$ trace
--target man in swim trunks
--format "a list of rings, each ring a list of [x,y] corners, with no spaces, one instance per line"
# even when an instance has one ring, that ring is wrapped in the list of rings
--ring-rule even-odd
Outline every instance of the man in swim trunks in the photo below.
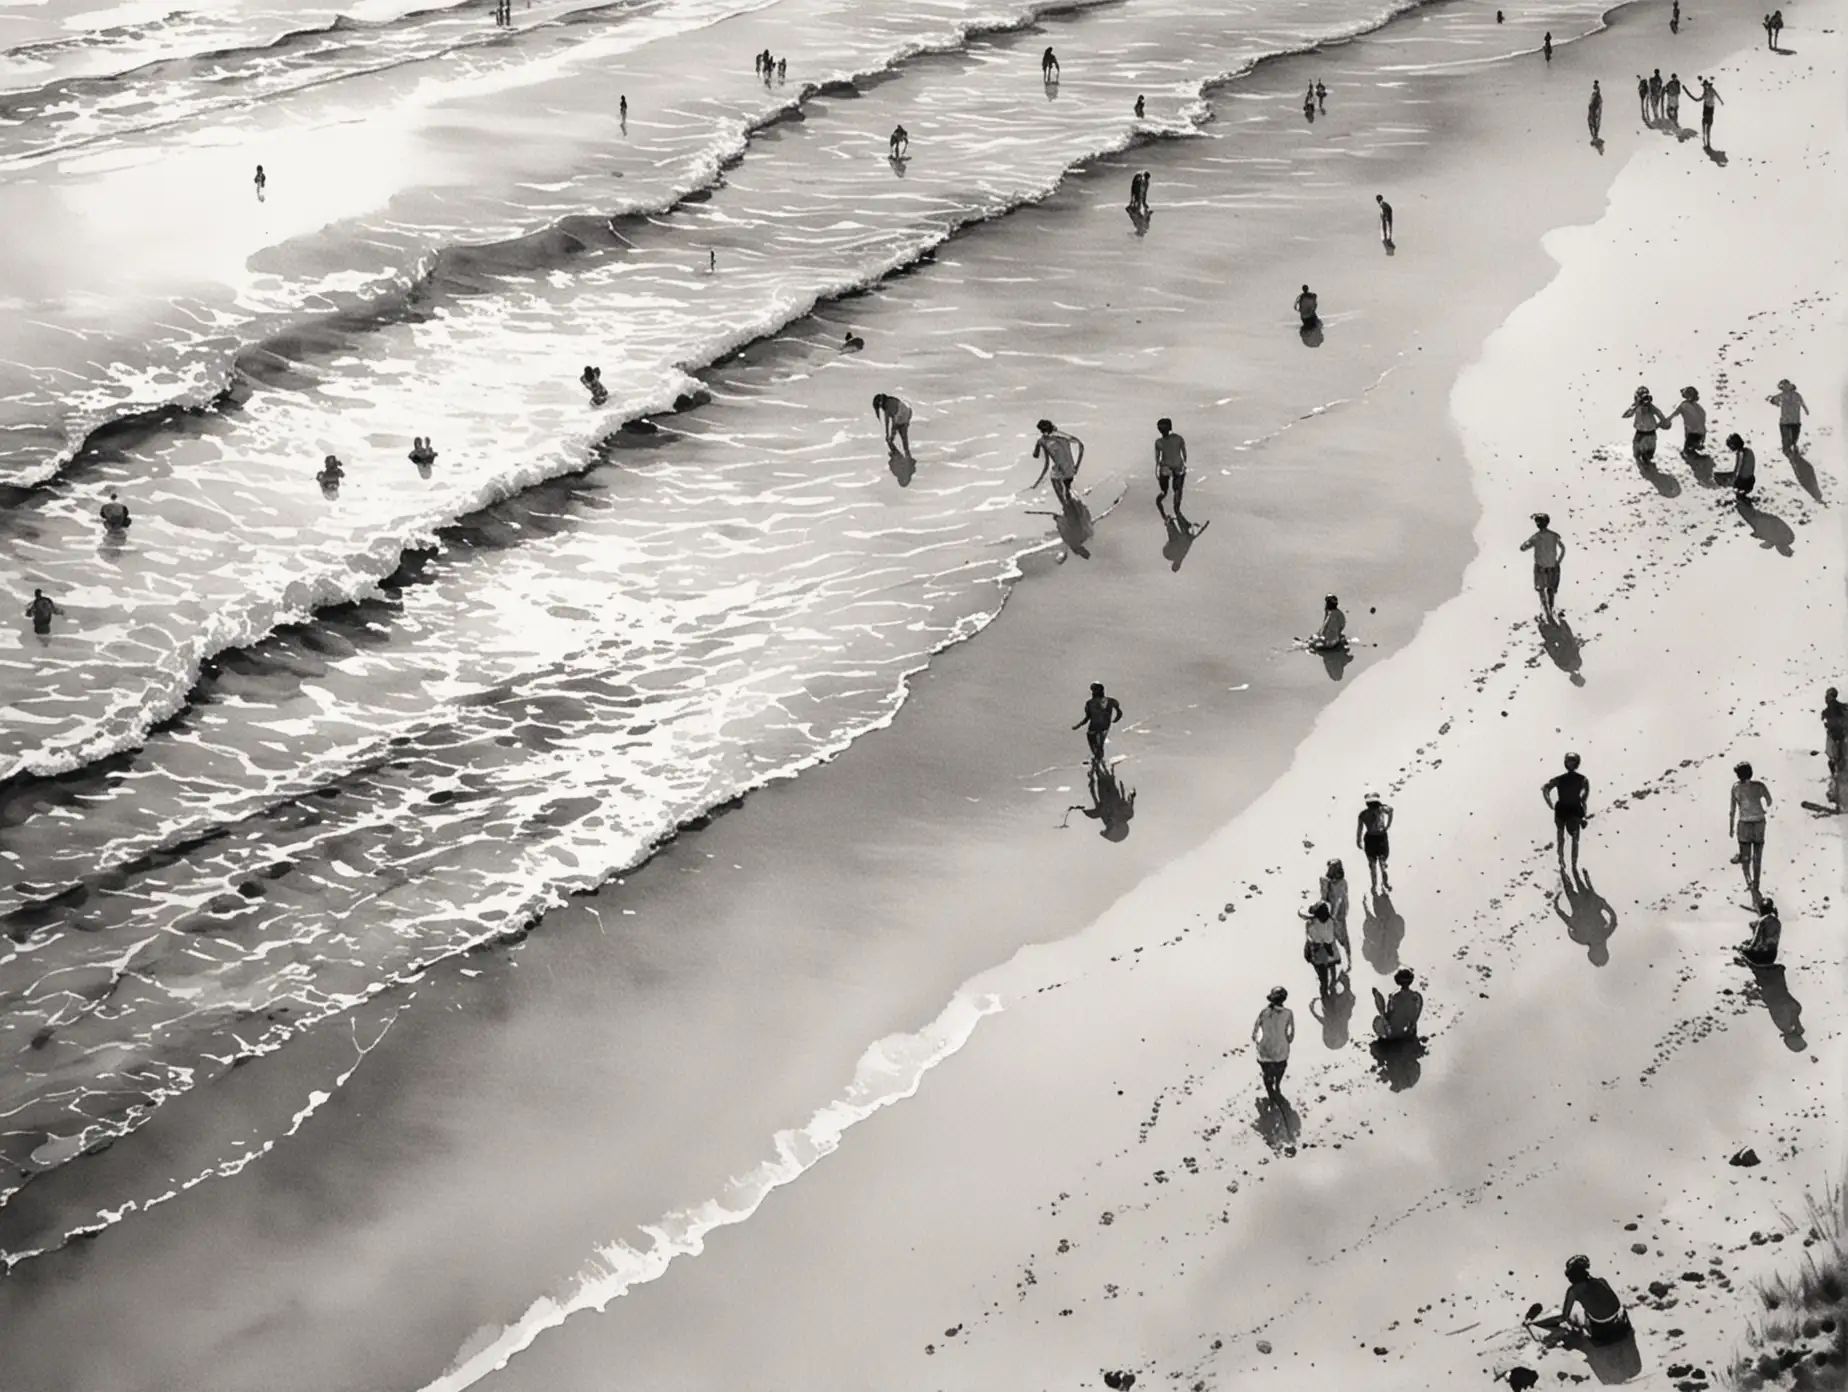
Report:
[[[1756,902],[1759,895],[1766,826],[1772,797],[1766,785],[1753,777],[1753,766],[1748,762],[1742,762],[1735,766],[1736,781],[1731,791],[1729,802],[1729,836],[1736,836],[1739,849],[1735,862],[1741,865],[1748,888]]]
[[[1373,1026],[1376,1037],[1384,1043],[1415,1039],[1424,1001],[1421,993],[1413,989],[1415,974],[1410,968],[1400,968],[1393,976],[1398,989],[1389,999],[1376,986],[1372,991],[1377,1013]]]
[[[1531,516],[1538,530],[1520,546],[1523,551],[1530,550],[1534,552],[1534,586],[1542,604],[1543,618],[1550,623],[1555,614],[1554,605],[1561,578],[1561,563],[1565,547],[1562,538],[1550,529],[1550,516],[1545,513],[1536,513]]]
[[[1556,832],[1556,852],[1562,872],[1566,869],[1565,841],[1569,835],[1571,844],[1571,873],[1576,877],[1578,873],[1580,834],[1588,818],[1589,781],[1579,770],[1580,758],[1575,752],[1564,755],[1565,772],[1547,781],[1542,788],[1542,796],[1554,813]]]
[[[129,508],[119,500],[116,490],[110,490],[107,496],[107,500],[100,509],[100,515],[106,530],[117,532],[127,529],[131,523]]]
[[[1603,99],[1599,82],[1595,79],[1588,107],[1587,117],[1591,142],[1596,143],[1599,138],[1603,105]]]
[[[905,158],[908,154],[909,139],[907,130],[901,125],[896,125],[889,139],[889,159],[898,160]]]
[[[909,428],[912,418],[912,409],[901,399],[889,394],[875,395],[872,403],[876,414],[883,422],[885,430],[885,441],[889,451],[908,460],[913,458],[909,441]]]
[[[1286,1069],[1294,1031],[1293,1013],[1284,1005],[1287,995],[1286,989],[1280,986],[1268,992],[1268,1004],[1259,1014],[1254,1024],[1251,1037],[1255,1046],[1265,1093],[1274,1101],[1282,1101],[1280,1086]]]
[[[1377,793],[1369,793],[1357,820],[1356,841],[1368,861],[1371,886],[1375,894],[1392,892],[1386,866],[1389,856],[1389,831],[1393,818],[1393,809],[1382,801]]]
[[[1778,391],[1766,398],[1768,402],[1780,406],[1779,425],[1782,449],[1787,454],[1795,451],[1800,434],[1803,414],[1807,412],[1807,405],[1790,380],[1782,379],[1778,384]]]
[[[35,589],[33,599],[23,612],[31,619],[34,633],[42,635],[50,633],[52,617],[64,611],[44,593],[42,589]]]
[[[1655,406],[1648,388],[1644,386],[1637,389],[1632,406],[1623,413],[1623,417],[1634,421],[1633,451],[1636,459],[1645,468],[1652,467],[1656,446],[1656,433],[1666,419]]]
[[[1063,507],[1070,508],[1073,502],[1072,486],[1084,455],[1084,443],[1073,435],[1058,430],[1052,421],[1043,418],[1036,424],[1040,436],[1033,450],[1034,457],[1043,457],[1045,462],[1032,487],[1037,488],[1046,478],[1049,471],[1055,496]]]
[[[1391,205],[1384,199],[1383,194],[1376,194],[1376,203],[1378,207],[1382,239],[1385,244],[1389,245],[1393,244],[1393,213]]]
[[[1704,148],[1711,148],[1711,133],[1715,112],[1715,103],[1723,104],[1723,100],[1716,91],[1710,79],[1703,77],[1698,79],[1702,85],[1700,96],[1702,107],[1702,136]]]
[[[1180,515],[1187,464],[1187,451],[1184,438],[1172,430],[1171,418],[1161,418],[1157,423],[1158,437],[1153,448],[1158,478],[1158,492],[1157,505],[1159,510],[1172,484],[1176,517]]]
[[[1825,749],[1829,778],[1829,794],[1831,801],[1839,805],[1841,801],[1844,771],[1848,766],[1848,706],[1839,699],[1837,687],[1830,687],[1825,693],[1825,703],[1821,713],[1821,718],[1825,731]]]
[[[1104,763],[1106,741],[1111,726],[1123,718],[1123,709],[1115,698],[1107,696],[1103,684],[1094,682],[1090,687],[1091,695],[1084,708],[1084,714],[1072,729],[1087,727],[1087,737],[1094,767]]]
[[[1621,1301],[1606,1280],[1592,1276],[1588,1257],[1578,1254],[1566,1263],[1565,1274],[1570,1284],[1559,1314],[1535,1320],[1535,1325],[1555,1332],[1574,1332],[1595,1344],[1617,1343],[1633,1332]]]
[[[1678,107],[1683,88],[1677,73],[1672,73],[1663,89],[1666,106],[1667,119],[1672,126],[1679,127]]]
[[[1318,79],[1314,85],[1317,106],[1319,114],[1325,114],[1327,90],[1324,84]]]
[[[1700,403],[1697,388],[1688,385],[1681,390],[1682,399],[1664,419],[1665,426],[1680,417],[1684,427],[1684,440],[1682,451],[1684,457],[1700,455],[1704,449],[1706,429],[1706,410]]]
[[[1318,321],[1318,296],[1305,284],[1295,302],[1295,307],[1305,328],[1315,325]]]

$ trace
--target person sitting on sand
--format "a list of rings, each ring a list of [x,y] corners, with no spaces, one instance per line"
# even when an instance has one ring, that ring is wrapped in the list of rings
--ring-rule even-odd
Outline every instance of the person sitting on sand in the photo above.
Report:
[[[1251,1037],[1255,1046],[1265,1092],[1274,1101],[1282,1101],[1281,1086],[1294,1036],[1294,1015],[1285,1005],[1287,990],[1280,985],[1269,990],[1267,1006],[1259,1013],[1253,1027]]]
[[[1389,832],[1394,816],[1393,809],[1382,801],[1378,793],[1368,793],[1365,799],[1365,804],[1357,819],[1356,842],[1368,861],[1371,887],[1375,894],[1392,892],[1387,867],[1390,851]]]
[[[109,531],[116,532],[126,530],[131,524],[130,512],[126,504],[120,502],[117,491],[112,489],[107,493],[107,501],[100,507],[100,515],[105,528]]]
[[[1062,506],[1069,509],[1073,502],[1072,486],[1084,456],[1084,444],[1078,437],[1059,430],[1051,420],[1043,419],[1036,423],[1039,436],[1033,451],[1033,457],[1043,457],[1045,462],[1032,487],[1037,488],[1046,478],[1049,471],[1055,496]]]
[[[1091,751],[1093,767],[1104,764],[1107,737],[1111,727],[1123,718],[1124,712],[1119,702],[1113,697],[1107,697],[1103,683],[1093,683],[1090,688],[1091,694],[1080,720],[1071,729],[1087,727],[1087,739]]]
[[[1398,989],[1388,999],[1376,985],[1372,990],[1377,1012],[1373,1025],[1376,1037],[1383,1042],[1415,1040],[1424,1001],[1422,994],[1413,989],[1415,974],[1410,968],[1400,968],[1393,976]]]
[[[1587,119],[1591,142],[1596,143],[1599,138],[1603,106],[1603,99],[1599,80],[1594,80],[1587,113]]]
[[[1624,419],[1632,419],[1634,423],[1633,452],[1638,463],[1646,468],[1651,466],[1655,453],[1657,432],[1666,419],[1654,404],[1649,389],[1643,385],[1636,390],[1632,406],[1623,413]]]
[[[863,350],[865,346],[865,342],[863,338],[850,330],[845,333],[841,350],[843,352],[855,352]]]
[[[1313,327],[1318,321],[1318,298],[1306,283],[1294,303],[1304,328]]]
[[[1684,431],[1684,440],[1681,452],[1684,457],[1699,456],[1704,449],[1706,432],[1706,410],[1700,403],[1698,390],[1691,385],[1681,389],[1681,400],[1674,409],[1663,418],[1664,427],[1678,418],[1682,420]]]
[[[1176,516],[1180,516],[1187,466],[1187,450],[1184,438],[1173,430],[1172,419],[1164,417],[1157,421],[1158,436],[1154,446],[1158,483],[1157,507],[1159,511],[1172,485]]]
[[[316,477],[318,481],[324,484],[336,483],[344,477],[344,467],[341,461],[332,453],[325,457],[323,465]]]
[[[1755,452],[1749,448],[1741,435],[1735,431],[1726,438],[1726,447],[1734,453],[1734,466],[1731,477],[1736,502],[1741,505],[1747,501],[1755,486]]]
[[[908,131],[900,124],[895,126],[889,139],[889,158],[895,161],[902,160],[908,156],[909,142]]]
[[[1782,449],[1787,454],[1795,451],[1801,431],[1802,416],[1808,409],[1803,399],[1789,379],[1781,379],[1778,384],[1778,391],[1766,398],[1768,403],[1779,406],[1779,425]]]
[[[1536,1326],[1561,1334],[1577,1334],[1596,1344],[1615,1343],[1630,1335],[1633,1329],[1621,1301],[1607,1281],[1592,1275],[1588,1256],[1576,1255],[1566,1263],[1565,1274],[1570,1283],[1559,1314],[1532,1320]]]
[[[885,433],[885,442],[889,451],[908,460],[913,458],[909,441],[909,426],[913,417],[912,408],[901,399],[893,395],[882,393],[875,395],[872,403],[876,416],[882,420]]]
[[[24,613],[32,622],[33,631],[37,634],[50,634],[52,617],[63,612],[63,608],[43,593],[43,589],[35,589],[34,597],[25,608]]]
[[[1554,618],[1556,598],[1561,578],[1561,567],[1565,545],[1561,536],[1550,529],[1550,515],[1536,512],[1532,517],[1537,529],[1521,546],[1522,551],[1532,550],[1534,554],[1534,587],[1542,605],[1543,618],[1550,622]]]
[[[1325,597],[1325,607],[1323,620],[1317,634],[1309,640],[1308,647],[1314,651],[1337,651],[1347,648],[1345,633],[1346,618],[1339,606],[1338,597],[1331,594]]]
[[[1341,955],[1329,907],[1326,903],[1318,902],[1298,914],[1305,924],[1304,958],[1316,972],[1320,994],[1324,997],[1336,994],[1341,967]]]
[[[1737,958],[1745,965],[1757,967],[1775,966],[1781,939],[1781,923],[1775,903],[1771,898],[1765,898],[1760,904],[1758,913],[1751,921],[1752,935],[1749,940],[1736,946]]]
[[[437,453],[434,449],[430,440],[424,437],[414,437],[413,448],[409,456],[410,460],[415,464],[424,465],[432,464],[437,457]]]
[[[580,378],[580,383],[588,389],[593,405],[602,405],[608,398],[608,393],[601,380],[601,369],[586,365]]]

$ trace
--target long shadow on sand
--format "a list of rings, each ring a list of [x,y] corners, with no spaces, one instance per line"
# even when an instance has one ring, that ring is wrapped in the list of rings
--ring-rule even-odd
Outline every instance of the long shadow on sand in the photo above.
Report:
[[[1782,556],[1792,557],[1795,538],[1793,530],[1783,519],[1758,507],[1747,498],[1740,498],[1737,504],[1738,513],[1751,529],[1762,549],[1774,550]]]
[[[1718,166],[1725,167],[1728,163],[1728,158],[1726,152],[1714,147],[1709,146],[1704,149],[1707,157]]]
[[[1300,327],[1299,336],[1305,347],[1316,348],[1321,346],[1324,341],[1323,325],[1319,319]]]
[[[1324,1045],[1332,1051],[1345,1048],[1349,1040],[1351,1020],[1356,1003],[1350,981],[1344,973],[1339,979],[1337,994],[1330,996],[1324,995],[1311,1002],[1309,1012],[1322,1026]]]
[[[1415,1086],[1421,1077],[1421,1061],[1427,1051],[1423,1040],[1419,1038],[1389,1040],[1374,1039],[1369,1047],[1374,1063],[1373,1072],[1395,1092],[1403,1092]]]
[[[901,451],[893,448],[889,453],[887,462],[889,470],[900,487],[908,487],[914,479],[916,467],[915,461]]]
[[[1682,490],[1680,483],[1672,476],[1661,472],[1652,461],[1637,457],[1636,462],[1639,473],[1665,498],[1674,498],[1679,496]]]
[[[1585,679],[1581,672],[1582,663],[1581,644],[1563,615],[1556,614],[1552,620],[1541,618],[1537,625],[1546,652],[1557,668],[1568,675],[1574,686],[1585,686]]]
[[[1171,570],[1178,573],[1196,539],[1210,526],[1210,521],[1195,526],[1179,512],[1178,507],[1173,514],[1162,513],[1166,534],[1162,555],[1170,562]]]
[[[1080,499],[1075,499],[1057,515],[1056,527],[1070,552],[1084,559],[1091,559],[1091,554],[1084,546],[1095,534],[1095,523],[1089,507]]]
[[[1405,920],[1396,912],[1389,895],[1381,893],[1363,898],[1362,956],[1380,975],[1390,975],[1399,968],[1399,949],[1405,935]]]
[[[1754,983],[1744,991],[1748,999],[1756,999],[1762,1003],[1784,1039],[1787,1048],[1793,1052],[1803,1052],[1808,1046],[1803,1030],[1800,1004],[1789,991],[1784,967],[1780,965],[1751,967]]]
[[[1351,650],[1345,645],[1341,647],[1321,650],[1319,654],[1330,680],[1340,682],[1347,667],[1354,660]]]
[[[1137,793],[1135,789],[1124,787],[1112,769],[1093,764],[1088,778],[1092,806],[1073,805],[1067,811],[1081,811],[1085,817],[1100,822],[1100,835],[1113,842],[1121,842],[1129,833],[1129,824],[1135,813]]]
[[[1586,948],[1591,965],[1601,967],[1609,963],[1608,941],[1617,928],[1617,917],[1609,902],[1595,890],[1588,874],[1581,871],[1575,880],[1568,878],[1554,899],[1555,912],[1565,924],[1570,940]]]
[[[1800,451],[1794,448],[1784,453],[1791,465],[1793,473],[1800,487],[1816,501],[1822,501],[1822,495],[1815,469]]]
[[[1712,456],[1702,451],[1690,451],[1684,448],[1680,454],[1687,464],[1694,480],[1703,488],[1717,488],[1721,485],[1715,474],[1715,462]]]
[[[1300,1118],[1286,1098],[1260,1097],[1254,1128],[1273,1151],[1285,1155],[1294,1155],[1301,1128]]]

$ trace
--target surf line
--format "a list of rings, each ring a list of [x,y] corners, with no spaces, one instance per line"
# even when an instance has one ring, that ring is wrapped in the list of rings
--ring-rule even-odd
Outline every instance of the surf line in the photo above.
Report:
[[[494,1332],[484,1328],[465,1344],[448,1371],[424,1387],[423,1392],[459,1392],[503,1367],[547,1331],[584,1310],[601,1311],[632,1288],[660,1277],[676,1257],[700,1255],[708,1232],[747,1220],[773,1191],[794,1181],[821,1159],[837,1150],[848,1130],[877,1111],[915,1095],[927,1072],[963,1048],[983,1017],[1003,1010],[1003,999],[994,993],[973,997],[958,993],[932,1022],[916,1033],[891,1035],[869,1046],[856,1065],[853,1080],[841,1096],[817,1110],[805,1125],[775,1133],[775,1156],[729,1182],[719,1197],[667,1215],[641,1230],[653,1241],[644,1249],[618,1239],[599,1246],[562,1295],[540,1297],[517,1319]]]

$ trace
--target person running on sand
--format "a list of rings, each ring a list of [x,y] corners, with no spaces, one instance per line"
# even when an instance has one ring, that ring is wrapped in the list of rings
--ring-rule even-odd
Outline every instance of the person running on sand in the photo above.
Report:
[[[1060,64],[1052,46],[1047,46],[1042,55],[1042,77],[1045,82],[1050,83],[1058,81],[1060,73]]]
[[[1731,477],[1736,503],[1743,506],[1755,488],[1755,453],[1745,442],[1741,435],[1736,432],[1728,435],[1725,443],[1734,455],[1734,466]]]
[[[1318,112],[1325,115],[1327,90],[1321,81],[1317,80],[1314,85],[1314,90]]]
[[[1094,767],[1105,763],[1105,747],[1110,728],[1123,718],[1123,710],[1116,698],[1107,696],[1103,683],[1093,683],[1090,688],[1091,696],[1085,705],[1082,717],[1071,729],[1087,727],[1086,733]]]
[[[1651,113],[1656,120],[1660,120],[1663,109],[1663,103],[1664,83],[1658,67],[1653,72],[1649,79],[1649,102]]]
[[[1781,921],[1774,901],[1766,897],[1759,906],[1759,912],[1751,919],[1752,936],[1748,941],[1736,945],[1735,950],[1739,961],[1746,966],[1767,967],[1775,965],[1781,940]]]
[[[886,442],[889,452],[900,453],[908,460],[913,458],[909,441],[909,427],[913,414],[909,405],[901,399],[893,395],[881,393],[874,396],[872,404],[876,414],[883,422]]]
[[[1551,32],[1547,31],[1544,36],[1543,41],[1543,52],[1545,60],[1550,63],[1553,56],[1553,42]]]
[[[1398,988],[1390,998],[1384,996],[1377,986],[1372,989],[1377,1013],[1373,1025],[1375,1037],[1384,1042],[1415,1040],[1424,1002],[1423,995],[1414,989],[1415,974],[1410,968],[1401,968],[1394,973],[1394,982]]]
[[[1795,451],[1801,431],[1802,416],[1808,409],[1805,401],[1789,379],[1781,379],[1778,384],[1778,391],[1766,397],[1767,402],[1779,406],[1779,425],[1782,449],[1787,454]]]
[[[1703,148],[1711,148],[1711,136],[1716,104],[1724,104],[1710,78],[1702,77],[1697,80],[1701,83],[1700,99],[1702,106],[1702,116],[1701,121]]]
[[[1603,105],[1603,99],[1599,82],[1594,80],[1587,112],[1587,120],[1591,140],[1594,144],[1598,141],[1601,124]]]
[[[1633,450],[1636,460],[1646,468],[1652,466],[1656,448],[1656,435],[1665,418],[1654,404],[1649,389],[1645,386],[1637,388],[1632,406],[1623,413],[1623,418],[1634,420]]]
[[[1549,622],[1554,618],[1556,597],[1561,577],[1561,566],[1565,545],[1561,536],[1550,529],[1550,516],[1545,513],[1536,513],[1531,516],[1538,530],[1520,545],[1523,551],[1532,550],[1534,554],[1534,587],[1540,599],[1544,618]]]
[[[1319,994],[1325,997],[1336,994],[1341,966],[1341,955],[1329,905],[1318,902],[1298,914],[1305,924],[1304,957],[1317,974]]]
[[[1369,793],[1357,818],[1356,841],[1368,861],[1371,887],[1374,893],[1391,892],[1387,863],[1389,858],[1389,832],[1394,816],[1393,809],[1382,801],[1377,793]]]
[[[1555,1332],[1577,1334],[1599,1345],[1618,1342],[1632,1334],[1632,1327],[1620,1299],[1606,1280],[1592,1275],[1588,1257],[1576,1254],[1566,1263],[1565,1274],[1570,1283],[1559,1314],[1532,1320],[1535,1326]]]
[[[895,126],[889,138],[889,158],[893,160],[900,160],[908,156],[909,140],[908,131],[900,124]]]
[[[1184,438],[1173,431],[1171,419],[1163,417],[1157,423],[1158,436],[1153,447],[1158,479],[1158,492],[1157,505],[1159,510],[1172,484],[1176,516],[1180,515],[1187,465],[1187,451]]]
[[[1063,507],[1070,508],[1073,501],[1072,486],[1084,456],[1084,443],[1075,436],[1058,430],[1052,421],[1043,418],[1036,424],[1040,435],[1033,452],[1034,458],[1043,457],[1045,462],[1032,487],[1037,488],[1050,471],[1052,486],[1056,497]]]
[[[1347,926],[1350,897],[1344,868],[1340,859],[1330,859],[1318,883],[1320,901],[1328,905],[1335,928],[1337,940],[1351,963],[1352,952]]]
[[[1326,596],[1323,620],[1317,634],[1308,641],[1308,647],[1313,651],[1335,651],[1343,649],[1348,645],[1345,635],[1346,618],[1338,603],[1338,597],[1331,594]]]
[[[1389,245],[1393,244],[1393,211],[1391,205],[1384,199],[1383,194],[1376,194],[1376,203],[1378,210],[1382,239],[1385,244]]]
[[[1829,777],[1829,800],[1840,805],[1844,769],[1848,767],[1848,705],[1839,700],[1837,687],[1829,687],[1825,693],[1825,702],[1821,714],[1825,735],[1825,752]]]
[[[1547,781],[1542,787],[1542,795],[1554,814],[1556,833],[1556,852],[1562,871],[1566,868],[1565,841],[1570,836],[1572,875],[1577,876],[1581,830],[1589,819],[1588,804],[1590,786],[1588,778],[1579,772],[1580,758],[1575,752],[1564,755],[1565,772]]]
[[[1319,303],[1317,295],[1311,291],[1308,285],[1304,284],[1299,295],[1294,302],[1294,306],[1299,315],[1303,327],[1308,328],[1318,323],[1318,311]]]
[[[1285,1005],[1287,990],[1279,985],[1268,993],[1268,1004],[1257,1016],[1251,1033],[1265,1091],[1273,1101],[1282,1101],[1281,1086],[1295,1033],[1293,1014]]]
[[[127,529],[131,524],[130,512],[126,504],[120,502],[117,491],[112,489],[107,493],[107,499],[100,509],[100,516],[106,530],[113,532],[119,532]]]
[[[33,598],[25,608],[24,613],[31,620],[34,633],[42,635],[50,634],[52,617],[63,612],[63,608],[45,595],[42,589],[35,589]]]
[[[1674,409],[1663,418],[1664,427],[1680,418],[1684,428],[1684,439],[1681,453],[1685,456],[1695,456],[1701,454],[1704,448],[1706,433],[1706,410],[1700,403],[1697,388],[1688,385],[1681,390],[1681,400]]]
[[[1766,825],[1772,797],[1766,785],[1753,777],[1753,768],[1749,762],[1742,762],[1735,766],[1736,781],[1731,791],[1729,802],[1729,836],[1736,836],[1739,851],[1733,863],[1741,865],[1748,888],[1756,900],[1759,894]]]

